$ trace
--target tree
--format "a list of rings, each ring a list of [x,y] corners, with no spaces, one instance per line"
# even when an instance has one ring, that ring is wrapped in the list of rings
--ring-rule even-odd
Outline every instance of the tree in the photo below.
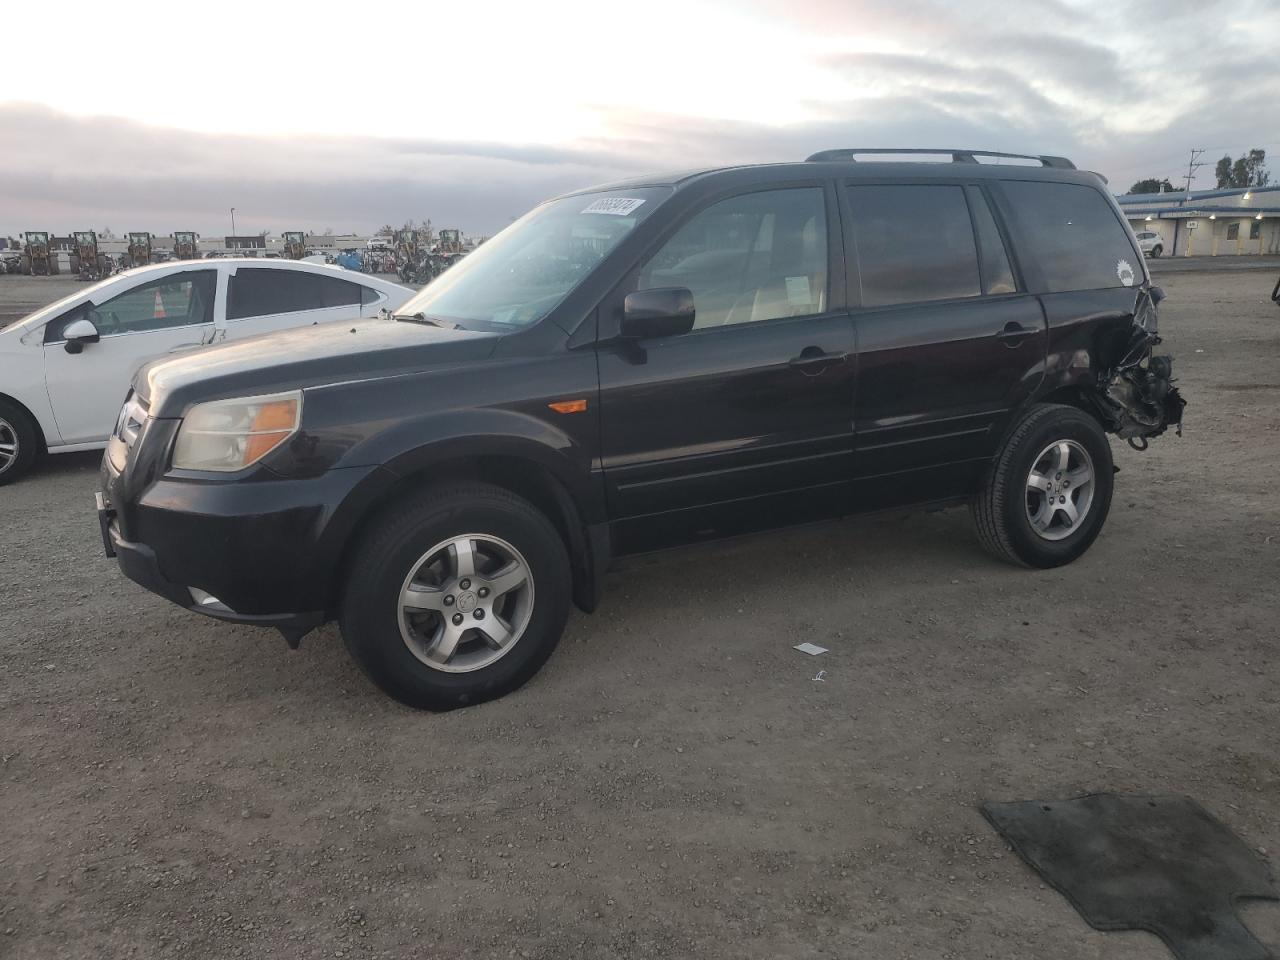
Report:
[[[1266,156],[1264,149],[1254,148],[1244,155],[1234,160],[1229,155],[1225,155],[1216,163],[1215,170],[1218,188],[1242,188],[1266,186],[1270,181],[1270,175],[1265,166]]]
[[[1154,194],[1164,192],[1173,192],[1177,189],[1172,185],[1168,179],[1147,178],[1134,183],[1128,192],[1132,194]]]
[[[1215,169],[1215,173],[1218,188],[1223,188],[1230,185],[1232,169],[1232,163],[1230,155],[1225,155],[1218,160]]]

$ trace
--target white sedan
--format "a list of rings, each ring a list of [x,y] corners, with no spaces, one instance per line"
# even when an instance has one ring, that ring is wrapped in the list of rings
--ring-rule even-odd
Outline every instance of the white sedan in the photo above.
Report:
[[[373,316],[383,309],[397,310],[415,291],[397,284],[318,263],[239,258],[161,263],[124,272],[52,304],[0,330],[0,486],[26,472],[42,452],[61,453],[104,447],[136,370],[148,360],[174,352],[196,349],[218,342],[305,325]]]

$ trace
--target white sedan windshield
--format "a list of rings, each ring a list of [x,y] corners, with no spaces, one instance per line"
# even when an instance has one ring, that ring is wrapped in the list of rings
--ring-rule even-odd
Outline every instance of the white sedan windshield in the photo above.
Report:
[[[519,219],[429,284],[395,313],[400,317],[418,315],[463,325],[527,326],[539,320],[564,299],[621,240],[671,193],[667,188],[649,187],[571,196],[543,204]]]

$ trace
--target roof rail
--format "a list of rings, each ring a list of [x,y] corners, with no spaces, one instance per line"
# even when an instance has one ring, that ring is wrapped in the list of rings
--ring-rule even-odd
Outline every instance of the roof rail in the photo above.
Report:
[[[1044,167],[1063,169],[1077,169],[1072,161],[1064,157],[1045,155],[1032,155],[976,150],[968,150],[947,148],[941,149],[911,148],[843,148],[820,151],[807,157],[807,162],[838,161],[856,161],[857,155],[949,155],[953,163],[978,163],[977,157],[988,157],[1037,160]]]

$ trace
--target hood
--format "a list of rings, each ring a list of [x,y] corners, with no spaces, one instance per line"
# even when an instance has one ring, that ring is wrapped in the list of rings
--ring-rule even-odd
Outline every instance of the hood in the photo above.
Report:
[[[233,341],[202,350],[157,359],[143,366],[134,379],[134,391],[148,403],[153,417],[178,417],[189,403],[234,396],[246,396],[320,385],[406,374],[434,367],[484,359],[492,352],[500,334],[448,329],[418,323],[377,318],[314,325]]]

